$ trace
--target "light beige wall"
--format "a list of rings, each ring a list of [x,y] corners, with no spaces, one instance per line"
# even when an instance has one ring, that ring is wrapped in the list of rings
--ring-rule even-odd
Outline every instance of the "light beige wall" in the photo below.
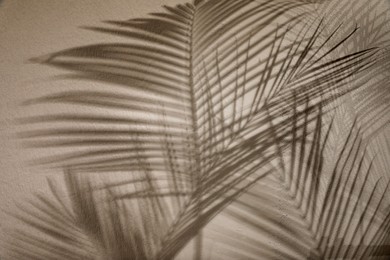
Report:
[[[26,161],[34,155],[32,151],[22,148],[16,139],[15,132],[19,128],[15,123],[15,119],[25,116],[28,111],[18,105],[26,99],[39,96],[48,89],[62,86],[67,83],[51,80],[52,76],[61,75],[62,71],[37,64],[28,63],[29,59],[69,47],[105,41],[112,41],[113,37],[77,28],[84,25],[99,25],[101,20],[119,20],[142,16],[149,12],[159,10],[162,4],[174,5],[185,0],[52,0],[4,0],[0,5],[0,211],[0,240],[2,236],[2,231],[12,226],[13,221],[5,212],[15,210],[15,204],[29,197],[32,191],[46,191],[45,176],[52,174],[60,173],[26,165]],[[389,5],[389,1],[384,1],[383,6]]]
[[[27,165],[28,159],[34,157],[34,152],[21,147],[20,143],[16,138],[16,132],[22,128],[15,123],[16,119],[27,115],[31,108],[21,107],[20,103],[29,98],[40,96],[48,90],[68,83],[53,80],[53,76],[62,74],[65,72],[37,64],[30,63],[29,59],[63,49],[86,44],[107,41],[120,40],[113,37],[77,28],[81,26],[101,25],[101,21],[108,20],[123,20],[136,17],[141,17],[149,12],[161,10],[163,4],[173,5],[184,1],[172,0],[149,0],[145,1],[131,0],[6,0],[0,4],[0,241],[3,237],[5,230],[13,226],[13,220],[6,213],[14,210],[16,204],[21,202],[30,197],[31,192],[47,191],[45,180],[46,175],[59,175],[58,171],[44,169]]]

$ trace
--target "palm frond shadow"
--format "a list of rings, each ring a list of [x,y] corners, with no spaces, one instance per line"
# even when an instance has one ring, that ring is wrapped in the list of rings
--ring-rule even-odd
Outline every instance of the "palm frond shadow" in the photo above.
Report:
[[[373,1],[369,3],[357,0],[359,1],[329,1],[312,8],[313,12],[312,19],[315,19],[320,13],[326,17],[326,29],[330,32],[339,27],[343,24],[341,30],[350,30],[358,25],[359,29],[351,40],[343,44],[343,47],[332,53],[332,57],[337,57],[346,53],[362,50],[373,47],[380,47],[381,51],[377,55],[376,59],[378,60],[370,71],[360,80],[362,85],[359,90],[349,96],[351,98],[345,103],[348,113],[352,115],[351,122],[357,116],[362,129],[370,138],[374,137],[380,133],[388,124],[390,119],[388,116],[389,84],[389,45],[390,43],[388,21],[388,9],[383,7],[382,1]],[[338,36],[333,39],[339,41]],[[343,33],[338,34],[343,36]]]
[[[388,196],[389,181],[382,191],[378,186],[379,178],[373,185],[369,183],[374,158],[365,166],[366,152],[363,146],[360,129],[356,129],[356,121],[340,151],[336,155],[334,161],[325,160],[325,154],[332,124],[325,130],[319,117],[315,129],[308,134],[306,127],[298,130],[292,124],[293,138],[293,144],[282,154],[274,165],[280,175],[264,180],[248,191],[232,204],[225,212],[236,220],[238,225],[244,226],[255,233],[245,237],[244,241],[236,240],[241,234],[228,229],[218,235],[218,239],[228,246],[234,246],[236,257],[240,259],[255,259],[259,255],[265,255],[270,259],[376,259],[375,257],[389,257],[388,245],[389,241],[389,224],[390,216]],[[325,136],[320,133],[326,131]]]
[[[84,177],[69,172],[65,175],[66,193],[62,192],[59,185],[55,185],[54,181],[48,181],[52,192],[53,198],[40,195],[27,207],[20,207],[24,213],[15,216],[40,233],[17,230],[14,234],[15,239],[9,244],[10,255],[16,259],[148,259],[150,251],[148,251],[148,243],[141,234],[143,228],[151,228],[146,226],[140,227],[133,224],[138,221],[133,218],[131,211],[120,203],[108,199],[110,195],[109,193],[99,194],[92,189],[92,183]]]
[[[173,259],[195,238],[195,259],[202,257],[202,228],[229,205],[278,171],[268,165],[280,158],[285,185],[298,189],[312,188],[307,211],[317,213],[311,204],[320,196],[316,173],[307,168],[304,174],[291,168],[300,178],[288,179],[292,174],[283,162],[286,151],[294,151],[291,160],[302,166],[307,156],[302,147],[307,145],[321,157],[312,160],[309,168],[322,169],[321,143],[322,116],[332,110],[334,101],[364,86],[361,80],[372,68],[381,49],[373,46],[332,57],[342,44],[352,40],[358,29],[353,28],[341,36],[337,28],[326,34],[324,20],[307,21],[303,12],[309,1],[291,1],[209,0],[168,7],[165,13],[154,13],[148,18],[123,21],[107,21],[109,27],[87,28],[96,31],[125,37],[129,43],[96,44],[65,50],[33,60],[41,63],[74,71],[65,78],[92,80],[107,83],[103,89],[85,89],[65,91],[26,101],[26,105],[48,104],[53,107],[54,115],[40,115],[21,120],[36,129],[22,132],[21,136],[27,145],[37,148],[72,149],[69,153],[64,152],[44,158],[37,163],[66,170],[68,202],[53,188],[54,202],[41,197],[32,205],[37,211],[22,208],[34,218],[20,217],[22,221],[51,237],[50,241],[25,233],[19,235],[13,250],[16,259],[40,259],[40,254],[49,259]],[[57,104],[66,104],[88,110],[83,112],[58,112]],[[323,247],[329,245],[325,242],[315,246],[317,255],[326,251]],[[314,142],[298,143],[308,137],[313,130]],[[295,250],[301,248],[298,244],[285,240]],[[302,184],[301,176],[306,176],[308,184]],[[299,196],[294,194],[301,204],[307,203]],[[92,111],[104,108],[105,114]],[[293,258],[287,251],[283,257]],[[314,234],[320,234],[321,224]],[[74,242],[81,245],[75,251]],[[98,178],[106,179],[99,184]]]
[[[242,236],[242,228],[239,234],[225,227],[218,230],[218,242],[231,248],[226,252],[236,259],[254,259],[260,255],[269,259],[279,258],[288,259],[364,259],[374,256],[388,256],[388,252],[384,251],[389,241],[390,217],[388,195],[388,186],[383,190],[378,189],[378,179],[373,186],[368,182],[374,160],[364,167],[366,154],[362,147],[361,132],[353,127],[334,161],[328,162],[324,160],[332,124],[323,127],[323,113],[321,107],[314,116],[309,109],[302,113],[293,107],[293,120],[281,123],[291,129],[284,138],[278,138],[276,128],[280,127],[270,117],[268,123],[274,132],[271,144],[277,152],[262,156],[267,160],[262,166],[264,173],[248,179],[245,186],[238,188],[232,183],[224,184],[213,198],[205,198],[200,203],[203,209],[200,218],[193,208],[192,216],[186,213],[185,223],[178,223],[172,211],[186,194],[166,193],[153,189],[152,180],[146,178],[127,181],[125,201],[117,184],[110,182],[97,183],[96,178],[89,178],[84,174],[65,172],[66,193],[61,193],[59,188],[49,181],[53,196],[49,198],[41,195],[31,201],[30,206],[21,208],[23,213],[16,217],[40,233],[17,231],[10,246],[13,255],[19,259],[33,259],[37,256],[47,259],[160,259],[155,252],[163,254],[171,247],[178,252],[181,248],[180,240],[186,239],[179,235],[177,241],[164,243],[170,235],[177,233],[193,237],[217,213],[227,207],[222,213],[227,215],[252,231],[259,232],[267,237],[247,235],[243,241],[234,239]],[[284,201],[291,207],[283,207],[282,212],[274,205],[276,201]],[[219,198],[221,205],[211,205],[211,209],[207,210],[208,200],[217,203]],[[272,238],[279,242],[274,244],[268,241]],[[226,188],[234,193],[228,195]],[[192,207],[200,206],[197,201]],[[166,200],[167,196],[174,199]],[[234,253],[229,251],[234,248]]]

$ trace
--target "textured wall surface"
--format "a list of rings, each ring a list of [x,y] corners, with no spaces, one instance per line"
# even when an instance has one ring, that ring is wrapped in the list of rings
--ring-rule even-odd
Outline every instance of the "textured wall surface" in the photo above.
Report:
[[[12,226],[12,221],[6,213],[15,209],[15,205],[22,200],[30,197],[31,192],[47,191],[46,176],[58,174],[57,170],[45,170],[41,168],[29,166],[29,162],[34,154],[31,150],[24,149],[18,141],[16,132],[21,129],[17,119],[26,116],[26,109],[20,106],[22,102],[31,97],[38,97],[47,90],[63,84],[50,77],[61,75],[62,71],[29,62],[31,58],[44,55],[62,49],[102,41],[112,41],[111,37],[78,28],[81,26],[100,25],[101,21],[113,19],[123,20],[144,15],[149,12],[160,10],[164,3],[174,4],[181,1],[138,1],[116,0],[112,1],[94,0],[81,1],[75,0],[60,1],[42,0],[35,1],[25,0],[7,1],[1,1],[0,10],[0,164],[0,225],[1,229]],[[41,108],[43,112],[46,108]]]
[[[103,0],[2,0],[0,4],[0,239],[14,223],[13,219],[9,217],[8,212],[15,210],[17,204],[23,200],[28,199],[33,192],[47,192],[46,176],[54,176],[60,172],[54,169],[45,169],[28,163],[41,155],[30,149],[25,149],[17,139],[17,132],[23,128],[18,120],[32,113],[45,111],[45,106],[33,107],[34,111],[26,111],[25,107],[19,105],[28,98],[38,97],[49,90],[64,88],[68,84],[87,84],[92,87],[101,83],[92,82],[62,81],[54,77],[62,75],[64,71],[32,63],[28,60],[32,58],[70,47],[100,42],[123,41],[121,38],[85,30],[79,27],[92,25],[100,25],[103,20],[123,20],[135,17],[143,17],[146,13],[160,10],[163,4],[174,5],[185,1],[175,0],[113,0],[109,1]],[[388,129],[385,134],[374,141],[379,145],[390,136]],[[390,3],[388,0],[381,3],[380,8],[389,8]]]

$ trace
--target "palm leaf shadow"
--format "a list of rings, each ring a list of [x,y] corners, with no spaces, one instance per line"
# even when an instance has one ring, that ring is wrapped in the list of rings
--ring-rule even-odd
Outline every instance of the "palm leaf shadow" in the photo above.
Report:
[[[360,80],[362,85],[359,90],[349,96],[349,100],[346,101],[346,108],[351,117],[351,121],[357,116],[363,132],[371,139],[382,132],[383,128],[387,127],[390,119],[388,117],[389,112],[387,106],[390,92],[388,87],[389,77],[389,45],[388,12],[387,8],[383,8],[383,2],[379,1],[373,1],[367,4],[365,1],[345,1],[341,2],[333,1],[329,1],[314,8],[313,20],[320,14],[326,16],[326,29],[330,32],[342,24],[342,30],[348,30],[358,25],[359,29],[351,41],[344,44],[342,48],[332,54],[334,58],[349,52],[353,52],[373,47],[380,47],[381,51],[376,58],[378,61],[370,71]],[[334,37],[336,41],[340,39]]]
[[[143,241],[137,226],[133,224],[132,214],[129,208],[124,208],[122,204],[106,198],[111,198],[109,193],[98,194],[92,187],[92,183],[83,176],[69,173],[65,173],[66,193],[62,192],[60,186],[51,181],[48,182],[54,199],[40,195],[27,206],[20,207],[24,213],[16,216],[16,217],[40,233],[25,232],[24,230],[18,230],[12,235],[16,238],[10,244],[11,251],[10,255],[16,259],[126,259],[146,259],[150,257],[147,245],[147,241]],[[51,240],[44,240],[47,236]]]
[[[373,158],[365,168],[367,153],[363,146],[361,129],[356,129],[356,120],[350,131],[341,149],[336,155],[334,161],[325,160],[332,124],[326,130],[325,136],[320,134],[324,129],[319,116],[316,125],[311,132],[305,127],[298,130],[292,124],[293,138],[293,144],[279,158],[275,166],[281,174],[263,181],[243,195],[226,210],[227,214],[235,219],[239,225],[245,226],[256,234],[248,235],[244,241],[235,240],[241,235],[233,230],[226,229],[218,235],[218,239],[235,248],[235,256],[240,259],[256,259],[255,255],[264,255],[272,259],[368,259],[372,257],[389,257],[387,249],[389,241],[389,223],[390,217],[388,195],[389,181],[385,189],[378,188],[379,178],[373,185],[368,182],[372,175]],[[283,205],[274,206],[277,201],[284,201]]]
[[[115,114],[104,115],[97,113],[60,113],[50,116],[30,117],[25,123],[39,125],[38,130],[24,132],[22,136],[32,147],[81,148],[81,151],[46,158],[44,162],[77,174],[85,174],[93,179],[95,174],[107,175],[127,173],[126,180],[105,180],[102,197],[116,201],[96,207],[88,181],[76,181],[69,176],[69,192],[78,198],[72,208],[80,232],[87,235],[87,245],[101,245],[102,251],[83,252],[73,258],[100,256],[117,259],[170,259],[177,255],[194,237],[198,237],[198,250],[201,243],[200,230],[223,209],[261,179],[273,172],[264,170],[266,165],[280,155],[273,150],[276,143],[281,151],[296,144],[289,125],[295,121],[297,129],[304,129],[317,118],[314,112],[361,86],[347,82],[352,78],[357,80],[376,62],[371,57],[379,51],[374,47],[356,51],[331,59],[331,55],[344,42],[350,40],[357,30],[353,29],[334,43],[329,44],[337,33],[336,29],[322,40],[324,23],[319,20],[302,27],[303,14],[284,15],[307,5],[305,1],[223,1],[209,0],[166,8],[166,13],[154,13],[150,18],[108,22],[113,28],[88,28],[101,32],[122,36],[132,41],[128,43],[99,44],[69,49],[35,60],[50,65],[77,72],[68,77],[111,83],[103,90],[89,89],[63,92],[28,101],[26,105],[47,103],[52,104],[62,103],[92,108],[102,108]],[[69,259],[73,247],[59,250],[53,241],[52,247],[20,252],[21,256],[35,258],[43,249],[49,258]],[[117,221],[132,215],[135,223]],[[101,214],[114,214],[101,224]],[[271,117],[275,121],[271,127],[266,127]],[[292,33],[292,28],[298,28],[298,34]],[[154,218],[143,218],[148,214]]]

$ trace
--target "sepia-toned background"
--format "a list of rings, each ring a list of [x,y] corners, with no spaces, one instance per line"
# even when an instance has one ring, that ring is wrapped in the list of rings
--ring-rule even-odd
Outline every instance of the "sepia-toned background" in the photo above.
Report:
[[[21,106],[22,102],[29,98],[38,97],[49,89],[62,88],[71,81],[61,81],[54,77],[60,75],[63,71],[33,63],[29,60],[52,52],[76,46],[100,42],[123,41],[122,38],[97,33],[80,28],[81,26],[98,25],[105,20],[123,20],[143,16],[147,13],[160,10],[162,4],[173,5],[186,1],[172,0],[45,0],[2,0],[0,4],[0,230],[0,239],[2,239],[7,230],[13,226],[14,221],[8,214],[16,209],[16,205],[22,201],[29,198],[33,192],[45,192],[47,188],[45,180],[46,176],[60,174],[54,170],[49,170],[29,164],[30,160],[38,155],[30,149],[24,148],[17,139],[17,133],[21,127],[18,120],[27,114],[26,107]],[[390,8],[390,0],[383,0],[382,8]],[[73,81],[72,84],[103,84],[92,82],[81,82]],[[44,111],[45,107],[34,108]]]
[[[160,10],[163,4],[173,5],[181,1],[171,1],[155,0],[142,1],[134,0],[114,0],[110,1],[100,0],[35,0],[6,0],[0,2],[0,229],[0,238],[2,238],[7,230],[13,226],[14,222],[8,213],[14,211],[17,204],[30,197],[32,192],[43,192],[47,191],[46,176],[60,174],[54,170],[46,170],[41,167],[30,166],[30,162],[34,155],[34,151],[27,149],[21,145],[17,138],[17,133],[21,128],[17,120],[27,115],[26,107],[21,106],[21,102],[33,97],[37,97],[49,89],[69,83],[56,80],[54,76],[61,75],[62,71],[32,63],[30,59],[63,49],[92,43],[115,40],[120,41],[124,39],[100,34],[79,28],[83,26],[100,25],[101,21],[113,19],[123,20],[141,16],[147,13]],[[82,82],[78,84],[95,84]]]

